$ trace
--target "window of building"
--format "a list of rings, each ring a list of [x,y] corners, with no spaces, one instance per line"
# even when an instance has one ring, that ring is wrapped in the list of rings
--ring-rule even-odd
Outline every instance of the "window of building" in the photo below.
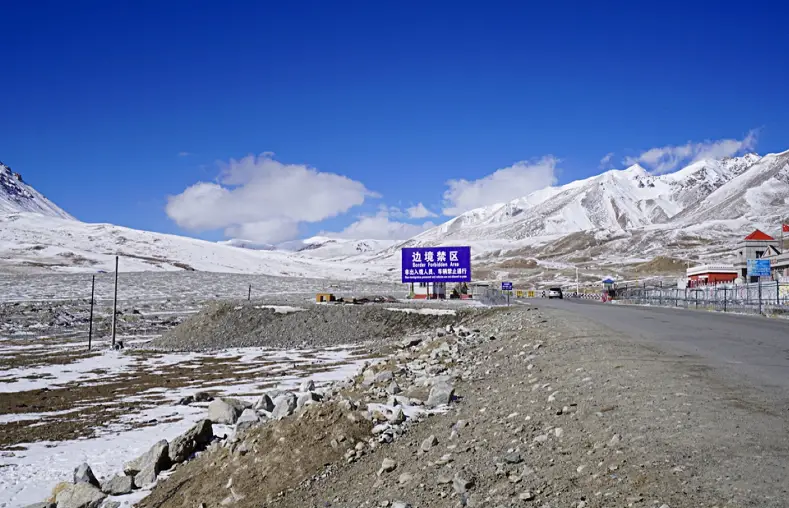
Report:
[[[765,251],[761,251],[757,250],[756,253],[756,258],[762,258],[764,254]]]

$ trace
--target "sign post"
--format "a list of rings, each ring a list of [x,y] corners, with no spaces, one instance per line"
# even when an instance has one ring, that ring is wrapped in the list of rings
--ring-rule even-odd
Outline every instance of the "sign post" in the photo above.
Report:
[[[510,294],[513,288],[512,282],[502,282],[501,285],[502,291],[506,292],[507,296],[507,304],[509,307],[510,303]]]
[[[401,248],[401,281],[406,284],[416,284],[423,287],[427,285],[428,291],[427,297],[430,298],[430,284],[462,283],[471,282],[471,257],[470,246],[462,247],[433,247]],[[434,285],[433,296],[437,296]]]

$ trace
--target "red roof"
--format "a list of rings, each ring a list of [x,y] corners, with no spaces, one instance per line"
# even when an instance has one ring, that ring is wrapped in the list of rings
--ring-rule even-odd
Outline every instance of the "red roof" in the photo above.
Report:
[[[774,240],[774,238],[758,229],[757,229],[745,238],[745,240],[755,240],[770,241]]]

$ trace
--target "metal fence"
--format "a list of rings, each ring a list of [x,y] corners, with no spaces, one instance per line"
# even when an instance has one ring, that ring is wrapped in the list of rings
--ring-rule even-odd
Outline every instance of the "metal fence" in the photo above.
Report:
[[[744,285],[721,285],[683,288],[651,286],[618,287],[615,291],[615,298],[625,303],[717,311],[789,316],[789,282],[764,282]]]

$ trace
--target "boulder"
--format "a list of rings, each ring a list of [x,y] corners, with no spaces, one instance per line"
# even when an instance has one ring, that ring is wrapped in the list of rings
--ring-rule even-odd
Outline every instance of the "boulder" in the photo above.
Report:
[[[129,476],[135,476],[148,468],[156,474],[163,470],[167,469],[170,465],[169,450],[169,446],[167,440],[161,440],[155,444],[143,455],[135,459],[124,464],[124,473]]]
[[[236,399],[228,398],[216,398],[208,405],[208,419],[215,424],[224,424],[231,425],[235,424],[238,418],[247,406],[247,404]]]
[[[185,461],[195,453],[206,448],[213,438],[213,430],[211,420],[205,419],[200,421],[191,428],[185,433],[173,439],[168,448],[168,454],[169,458],[172,463],[180,463]]]
[[[315,386],[314,382],[310,379],[308,379],[303,382],[300,387],[300,392],[302,393],[311,392],[315,390]]]
[[[92,471],[90,467],[87,463],[83,463],[74,470],[73,477],[73,483],[86,483],[98,488],[101,486]]]
[[[99,489],[88,483],[83,482],[70,485],[57,493],[56,498],[56,504],[58,508],[98,508],[107,496]]]
[[[128,494],[134,489],[133,478],[129,476],[118,475],[103,483],[101,487],[102,492],[108,495],[123,495]]]
[[[393,381],[386,387],[386,392],[391,395],[395,395],[401,393],[402,391],[398,384],[394,381]]]
[[[385,370],[376,374],[374,378],[374,384],[380,384],[392,381],[394,378],[394,373],[390,370]]]
[[[308,392],[299,396],[297,400],[297,408],[300,409],[306,405],[321,401],[320,396],[314,392]]]
[[[56,508],[56,506],[54,503],[46,502],[39,502],[41,503],[36,503],[25,506],[24,508]]]
[[[268,394],[263,394],[260,398],[256,403],[254,407],[256,410],[260,410],[268,412],[272,412],[274,408],[274,402]]]
[[[137,488],[142,488],[152,484],[156,482],[158,475],[159,471],[154,464],[149,464],[144,467],[145,468],[134,476],[134,486]]]
[[[450,404],[454,396],[454,388],[450,384],[442,382],[433,385],[430,391],[427,403],[425,403],[429,406],[433,407]]]
[[[272,414],[272,418],[279,420],[292,414],[295,410],[297,406],[297,399],[295,395],[291,393],[288,393],[279,397],[274,400],[275,406]]]
[[[193,398],[195,402],[211,402],[214,398],[213,396],[206,392],[197,392],[195,393]]]
[[[245,409],[237,421],[235,429],[236,433],[242,432],[253,426],[257,425],[261,420],[257,413],[252,409]]]

